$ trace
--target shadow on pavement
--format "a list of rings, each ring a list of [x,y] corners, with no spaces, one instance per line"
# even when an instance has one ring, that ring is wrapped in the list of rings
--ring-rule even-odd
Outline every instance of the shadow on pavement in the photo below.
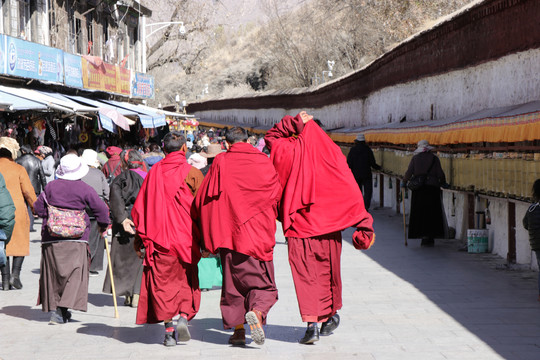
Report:
[[[129,327],[115,326],[111,326],[99,323],[86,323],[81,325],[77,330],[77,333],[93,336],[100,336],[114,339],[127,344],[135,343],[154,344],[160,344],[163,340],[163,325],[159,326],[151,326],[153,331],[148,331],[150,326]]]
[[[492,263],[499,261],[497,257],[491,254],[470,254],[458,251],[459,241],[436,239],[434,248],[420,247],[420,239],[410,239],[406,248],[404,242],[402,217],[391,209],[386,208],[372,211],[376,236],[376,241],[370,250],[361,252],[384,268],[412,285],[433,303],[502,356],[506,358],[519,359],[538,359],[538,347],[540,347],[540,322],[534,319],[540,318],[540,307],[536,299],[536,283],[527,272],[498,271]],[[343,240],[352,244],[351,237],[354,229],[350,228],[343,231]]]
[[[7,306],[0,308],[0,314],[4,314],[10,316],[27,320],[32,321],[44,322],[48,322],[50,318],[50,314],[46,312],[41,311],[41,309],[35,309],[28,306]]]
[[[88,296],[88,303],[89,303],[97,307],[112,306],[113,306],[113,299],[111,294],[97,293],[89,293]],[[118,307],[125,306],[123,305],[125,300],[123,297],[117,297],[117,303]]]
[[[214,318],[209,318],[199,319],[195,318],[190,321],[190,330],[192,338],[215,344],[228,344],[228,339],[233,333],[232,329],[228,330],[224,330],[223,327],[222,319]],[[292,343],[297,343],[299,338],[303,336],[305,329],[296,327],[268,324],[264,326],[265,335],[266,339]],[[249,327],[248,325],[244,325],[246,329],[246,339],[247,343],[246,348],[250,348]],[[253,344],[256,349],[258,345]]]

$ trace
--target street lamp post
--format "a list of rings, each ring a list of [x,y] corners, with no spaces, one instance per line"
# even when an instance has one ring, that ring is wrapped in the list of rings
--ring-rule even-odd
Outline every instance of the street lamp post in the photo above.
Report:
[[[161,30],[166,28],[171,25],[179,24],[180,25],[179,32],[182,36],[186,33],[186,29],[183,22],[181,21],[177,21],[173,22],[160,22],[156,23],[146,24],[145,27],[150,29],[150,33],[145,35],[148,37]],[[160,26],[156,29],[152,30],[153,25],[154,26]]]
[[[146,24],[146,17],[143,17],[141,21],[141,28],[145,30],[141,31],[143,34],[142,48],[143,54],[143,70],[146,74],[147,61],[146,56],[146,38],[152,35],[158,31],[162,30],[166,28],[171,25],[180,25],[179,32],[182,36],[186,34],[186,29],[182,21],[162,22]],[[152,30],[154,26],[158,26],[159,27]],[[147,28],[150,33],[146,34]]]
[[[330,70],[326,71],[323,71],[322,74],[322,82],[325,82],[324,76],[326,73],[329,78],[333,76],[332,71],[335,64],[335,61],[328,60],[327,63],[328,69]]]

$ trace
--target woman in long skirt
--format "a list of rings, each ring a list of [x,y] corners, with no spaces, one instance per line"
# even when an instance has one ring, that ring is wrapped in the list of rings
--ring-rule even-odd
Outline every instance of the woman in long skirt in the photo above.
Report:
[[[124,304],[128,306],[137,307],[143,270],[142,261],[137,255],[134,249],[134,231],[132,227],[131,210],[146,175],[146,166],[142,157],[136,150],[127,150],[122,152],[121,157],[123,172],[116,177],[111,185],[110,192],[110,203],[113,226],[112,225],[111,259],[116,295],[126,297]],[[103,287],[103,293],[112,293],[111,283],[108,269],[107,271]]]
[[[88,173],[88,167],[77,155],[69,154],[62,158],[56,174],[58,179],[49,183],[40,195],[34,205],[37,215],[43,218],[42,233],[42,255],[40,269],[39,294],[37,305],[41,304],[43,312],[51,312],[50,324],[62,324],[68,322],[71,318],[71,314],[68,309],[86,311],[88,298],[89,259],[88,242],[90,231],[90,220],[84,209],[91,209],[102,232],[106,229],[109,223],[109,209],[92,188],[80,179]],[[84,231],[81,236],[68,231],[60,233],[51,225],[62,226],[71,224],[71,218],[63,222],[58,220],[48,225],[49,216],[52,207],[63,209],[78,210],[84,214]]]

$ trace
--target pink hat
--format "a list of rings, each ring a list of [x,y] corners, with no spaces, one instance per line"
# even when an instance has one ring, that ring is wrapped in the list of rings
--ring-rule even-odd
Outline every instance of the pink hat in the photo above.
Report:
[[[193,153],[188,159],[187,162],[194,167],[200,170],[201,169],[207,166],[207,159],[201,155],[197,153]]]

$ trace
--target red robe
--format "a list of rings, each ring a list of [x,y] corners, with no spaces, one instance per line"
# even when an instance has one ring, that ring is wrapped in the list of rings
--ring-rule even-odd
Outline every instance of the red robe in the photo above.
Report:
[[[288,239],[289,258],[302,320],[306,322],[324,322],[342,307],[340,265],[341,241],[341,230],[353,226],[358,227],[352,239],[356,248],[366,248],[365,243],[371,244],[374,239],[371,216],[365,209],[362,195],[340,149],[315,122],[309,121],[304,125],[299,115],[295,118],[287,116],[266,133],[266,143],[271,152],[271,158],[277,170],[284,188],[280,206],[280,217],[285,235]]]
[[[195,201],[196,215],[199,219],[202,236],[205,248],[215,254],[219,248],[226,248],[255,258],[261,261],[271,261],[273,257],[273,249],[275,245],[275,238],[277,210],[277,204],[281,195],[281,187],[277,173],[271,162],[266,155],[247,143],[236,143],[225,153],[221,154],[216,157],[197,194]]]
[[[150,256],[154,251],[164,254],[178,257],[182,261],[189,264],[197,264],[200,258],[200,249],[196,240],[197,234],[193,234],[193,225],[190,213],[194,198],[185,180],[192,166],[187,163],[184,152],[178,151],[167,155],[163,160],[155,164],[145,178],[132,210],[132,216],[138,234],[141,238],[146,249],[145,266],[151,265],[152,260]]]
[[[288,237],[307,238],[332,233],[352,226],[356,226],[366,232],[366,237],[373,238],[372,217],[365,209],[362,194],[346,162],[346,158],[338,147],[315,122],[310,121],[304,125],[300,117],[285,116],[282,121],[269,130],[265,137],[266,144],[271,151],[271,158],[279,175],[284,188],[280,206],[280,219],[283,225],[284,234]]]
[[[193,167],[187,163],[184,152],[178,151],[169,154],[161,161],[154,165],[144,180],[132,211],[133,222],[146,250],[140,298],[137,313],[137,324],[154,323],[170,319],[181,312],[186,314],[190,320],[198,311],[200,303],[200,290],[198,285],[197,264],[200,258],[200,250],[195,236],[190,211],[194,197],[186,182],[186,178]]]

